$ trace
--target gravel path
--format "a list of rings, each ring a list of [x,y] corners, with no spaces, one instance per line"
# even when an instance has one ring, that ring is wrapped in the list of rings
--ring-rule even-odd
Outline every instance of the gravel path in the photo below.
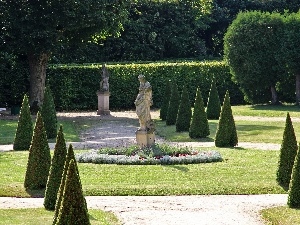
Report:
[[[156,224],[168,225],[264,225],[258,212],[262,209],[276,206],[285,205],[287,201],[287,195],[277,195],[218,195],[196,196],[92,196],[86,196],[88,208],[99,209],[114,212],[124,225],[158,225]],[[72,143],[75,149],[86,149],[97,148],[107,146],[126,146],[135,143],[135,132],[138,126],[138,122],[137,117],[134,111],[126,112],[112,112],[110,116],[98,116],[95,112],[83,113],[59,113],[58,116],[71,119],[77,121],[83,117],[90,119],[93,123],[101,120],[101,126],[96,126],[84,131],[81,135],[82,142],[78,143]],[[2,197],[0,200],[0,208],[28,208],[43,207],[43,198],[10,198]],[[239,143],[239,147],[250,148],[255,148],[263,150],[278,150],[280,145],[258,143]],[[214,146],[214,142],[192,142],[190,143],[172,143],[196,147],[200,146],[209,147]],[[0,150],[11,150],[11,145],[0,146]],[[156,136],[156,143],[164,142],[166,141]],[[151,117],[156,118],[159,116],[157,112],[153,112]],[[278,121],[284,119],[277,117]],[[54,148],[53,143],[49,147]],[[262,118],[255,118],[254,119],[259,120]]]

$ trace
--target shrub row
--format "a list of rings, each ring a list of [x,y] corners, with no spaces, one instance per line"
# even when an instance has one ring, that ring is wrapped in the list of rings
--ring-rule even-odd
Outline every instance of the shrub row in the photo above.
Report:
[[[168,80],[175,81],[178,86],[179,93],[184,85],[188,88],[190,101],[193,104],[197,86],[201,88],[204,101],[207,102],[212,79],[215,76],[220,98],[225,95],[226,90],[229,90],[231,94],[231,101],[233,105],[244,104],[243,95],[238,86],[231,81],[231,76],[228,68],[223,61],[211,61],[209,62],[156,63],[140,64],[123,64],[107,65],[110,75],[109,81],[110,87],[110,109],[116,110],[134,108],[134,103],[138,90],[139,83],[137,77],[139,74],[143,74],[152,85],[154,108],[159,108],[162,104],[165,87]],[[93,110],[97,109],[97,97],[96,93],[99,89],[101,74],[101,64],[93,65],[54,65],[48,68],[47,74],[47,81],[52,90],[55,103],[57,110]]]

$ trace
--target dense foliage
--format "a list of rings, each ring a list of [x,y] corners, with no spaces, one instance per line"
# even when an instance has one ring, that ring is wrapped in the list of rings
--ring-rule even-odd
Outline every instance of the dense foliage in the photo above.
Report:
[[[50,169],[47,183],[45,193],[44,201],[44,205],[45,209],[50,210],[54,210],[57,198],[57,195],[61,181],[64,168],[65,160],[66,160],[67,150],[65,141],[63,131],[62,125],[61,125],[57,135],[56,142],[53,155]]]
[[[290,208],[300,208],[300,153],[299,148],[295,159],[295,160],[292,172],[291,180],[290,182],[288,194],[288,203],[287,203]]]
[[[178,86],[177,86],[176,82],[173,81],[172,83],[172,87],[170,99],[168,109],[166,120],[166,125],[175,125],[176,123],[177,116],[180,102],[180,98],[178,90]]]
[[[52,93],[49,87],[46,87],[45,91],[43,104],[41,108],[41,113],[46,131],[48,139],[51,139],[56,137],[57,133],[57,119],[55,106],[53,98]]]
[[[180,102],[177,115],[176,124],[175,122],[176,127],[176,131],[179,132],[185,131],[189,131],[192,114],[191,106],[188,94],[187,87],[185,86],[184,85],[180,100]]]
[[[172,81],[168,80],[165,85],[165,90],[162,97],[163,98],[162,103],[160,109],[160,119],[164,121],[166,120],[168,108],[170,99],[171,91],[171,82]]]
[[[215,137],[215,146],[218,147],[233,147],[237,145],[238,143],[238,138],[235,124],[233,116],[231,107],[230,102],[229,92],[227,91],[224,98],[223,105],[221,111],[218,125]]]
[[[209,127],[207,116],[206,114],[202,96],[200,88],[198,88],[196,94],[193,112],[191,123],[189,131],[189,136],[192,138],[203,138],[209,136],[210,132]]]
[[[15,135],[13,146],[13,150],[29,150],[32,138],[33,131],[33,127],[32,118],[31,119],[29,104],[27,95],[24,95],[22,106],[20,112],[17,129]]]
[[[25,176],[24,187],[31,190],[38,189],[42,189],[46,187],[51,161],[50,149],[48,143],[46,132],[40,112],[38,112],[34,129],[32,139],[31,146],[30,146],[28,159],[26,172]]]
[[[84,225],[90,225],[90,221],[85,198],[84,198],[81,184],[77,168],[76,163],[72,158],[68,167],[64,188],[64,189],[58,216],[55,225],[77,224]]]
[[[293,167],[298,148],[296,137],[291,119],[289,113],[287,113],[286,120],[285,128],[284,130],[282,144],[281,144],[279,160],[278,164],[277,177],[276,179],[278,183],[286,189],[288,189],[291,177]]]
[[[276,84],[282,80],[282,76],[285,75],[284,66],[277,60],[279,52],[281,40],[282,39],[283,23],[282,16],[278,13],[263,13],[256,11],[251,12],[239,13],[237,17],[229,27],[224,38],[224,50],[225,58],[229,66],[234,79],[240,86],[245,96],[246,101],[252,103],[264,103],[270,101],[275,104],[279,102],[276,89]]]
[[[220,98],[219,97],[215,78],[213,78],[212,81],[210,90],[208,100],[206,109],[207,119],[219,119],[220,114],[221,110]]]

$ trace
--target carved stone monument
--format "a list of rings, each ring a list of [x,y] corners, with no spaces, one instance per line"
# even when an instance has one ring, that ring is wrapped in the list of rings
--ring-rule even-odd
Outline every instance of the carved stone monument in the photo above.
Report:
[[[98,97],[98,108],[97,115],[110,115],[109,104],[109,98],[110,94],[109,89],[109,81],[108,83],[109,78],[109,74],[105,64],[103,64],[102,67],[102,73],[101,77],[102,79],[100,83],[100,89],[97,93]]]
[[[153,103],[152,98],[152,88],[149,82],[147,82],[144,75],[139,75],[138,78],[140,82],[139,91],[139,92],[134,103],[135,103],[136,108],[136,112],[138,116],[140,125],[139,129],[136,132],[136,136],[137,144],[141,147],[150,146],[154,144],[155,142],[155,136],[154,132],[155,130],[155,126],[150,114],[150,107]]]

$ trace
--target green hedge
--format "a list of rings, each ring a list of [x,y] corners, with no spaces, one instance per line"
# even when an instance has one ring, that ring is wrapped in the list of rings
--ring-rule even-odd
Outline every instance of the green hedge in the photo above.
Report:
[[[180,93],[184,84],[188,87],[191,104],[193,102],[197,87],[201,88],[205,105],[207,101],[212,78],[215,76],[220,97],[225,95],[226,90],[230,91],[232,105],[244,104],[243,95],[237,85],[232,82],[228,66],[222,61],[211,61],[207,62],[156,63],[134,64],[124,64],[107,65],[110,75],[109,81],[110,87],[110,109],[114,110],[123,109],[130,109],[134,108],[134,101],[138,92],[139,81],[136,77],[140,74],[144,74],[147,79],[152,84],[154,108],[159,108],[162,104],[163,94],[167,80],[171,80],[176,82]],[[101,76],[101,64],[93,65],[53,65],[48,68],[47,75],[47,81],[52,90],[55,103],[57,110],[97,110],[97,92],[99,88]]]

